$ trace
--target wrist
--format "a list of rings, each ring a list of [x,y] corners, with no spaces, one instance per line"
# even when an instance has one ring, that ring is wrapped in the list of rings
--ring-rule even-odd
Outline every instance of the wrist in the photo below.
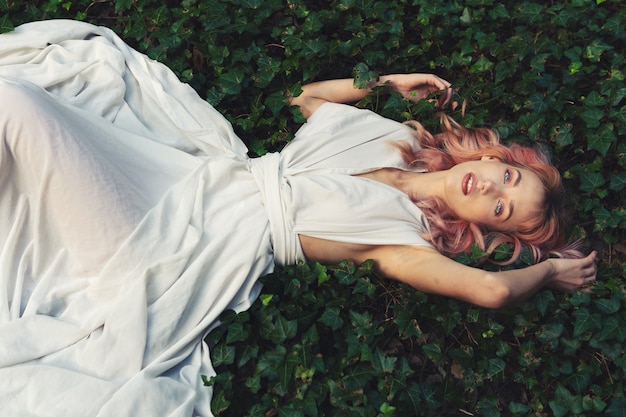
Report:
[[[385,87],[385,92],[393,91],[393,81],[392,83],[393,75],[384,75],[376,79],[372,79],[367,83],[367,87],[372,93],[374,89],[381,87]]]
[[[544,281],[545,285],[550,286],[556,273],[556,268],[555,264],[553,260],[549,258],[539,264],[544,267]]]

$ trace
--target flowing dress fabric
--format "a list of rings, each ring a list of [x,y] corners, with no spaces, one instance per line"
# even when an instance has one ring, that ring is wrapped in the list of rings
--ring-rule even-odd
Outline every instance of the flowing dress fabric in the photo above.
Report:
[[[369,112],[334,104],[324,104],[282,152],[250,160],[246,148],[223,117],[164,66],[127,47],[111,30],[74,21],[50,21],[27,24],[0,38],[0,320],[0,413],[12,416],[210,416],[210,388],[204,387],[200,375],[214,375],[204,337],[225,309],[245,310],[261,291],[255,280],[272,271],[274,263],[287,264],[303,260],[298,234],[355,243],[428,245],[418,234],[427,229],[421,212],[398,190],[355,175],[382,167],[408,168],[388,141],[408,138],[408,128]]]

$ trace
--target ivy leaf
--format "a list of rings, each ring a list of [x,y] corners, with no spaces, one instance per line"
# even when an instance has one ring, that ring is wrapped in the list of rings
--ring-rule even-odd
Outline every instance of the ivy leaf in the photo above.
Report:
[[[226,344],[231,344],[235,342],[245,340],[247,333],[244,329],[242,323],[232,323],[228,328],[226,340]]]
[[[574,332],[574,336],[577,337],[591,330],[594,330],[601,326],[601,322],[598,314],[593,314],[588,311],[588,309],[581,307],[574,312],[573,316],[575,319]]]
[[[604,207],[596,207],[592,212],[595,219],[595,226],[594,230],[600,230],[600,231],[604,230],[608,227],[612,227],[616,225],[616,223],[612,217],[611,212]]]
[[[539,330],[536,335],[538,339],[544,344],[547,344],[556,340],[560,337],[563,332],[564,327],[562,323],[548,323],[542,326],[541,326]]]
[[[297,321],[293,320],[288,320],[282,315],[278,315],[275,325],[272,331],[269,336],[270,340],[274,343],[278,345],[282,344],[287,340],[292,338],[296,335],[297,331]]]
[[[533,3],[528,3],[526,2],[521,4],[519,11],[519,16],[527,20],[531,23],[534,23],[542,20],[544,13],[544,8],[541,4]]]
[[[470,68],[470,73],[479,73],[486,72],[490,71],[493,67],[494,66],[493,62],[492,62],[484,56],[481,56]]]
[[[603,97],[596,91],[592,91],[586,98],[583,103],[583,105],[591,107],[600,107],[606,105],[607,101],[604,97]]]
[[[329,327],[334,331],[337,330],[343,326],[343,320],[340,316],[340,312],[339,308],[335,307],[327,307],[322,315],[319,319],[319,321]]]
[[[553,292],[546,290],[547,291],[542,291],[538,293],[534,296],[532,300],[534,304],[538,310],[541,316],[545,316],[549,306],[556,301]]]
[[[527,107],[533,110],[534,111],[541,113],[546,111],[549,107],[545,100],[545,98],[542,94],[536,93],[532,95],[531,96],[528,103],[527,102]]]
[[[357,0],[340,0],[337,6],[339,9],[340,10],[345,11],[355,7],[356,1]]]
[[[420,9],[420,14],[419,12],[420,17],[424,17],[428,18],[440,15],[444,15],[447,13],[447,9],[438,3],[436,2],[431,3],[429,2],[424,2],[423,6]]]
[[[344,375],[342,379],[345,383],[346,388],[353,390],[360,389],[364,387],[373,376],[373,371],[371,367],[367,364],[361,363],[356,364],[347,368]]]
[[[368,66],[364,63],[359,63],[354,66],[353,70],[354,82],[354,86],[360,89],[368,88],[368,83],[372,80],[379,80],[379,75],[375,72],[370,70]]]
[[[478,401],[477,408],[481,416],[488,417],[500,417],[501,414],[499,408],[498,401],[495,397],[490,399],[482,399]]]
[[[212,411],[218,415],[224,411],[228,410],[231,404],[232,403],[225,398],[225,393],[220,390],[214,394],[211,400],[211,407]]]
[[[420,337],[422,333],[418,323],[416,319],[411,315],[409,310],[403,308],[397,315],[394,320],[394,322],[398,327],[398,332],[406,338],[415,337]]]
[[[599,341],[604,341],[614,339],[620,341],[624,341],[626,338],[626,330],[625,325],[620,318],[615,316],[611,316],[606,318],[603,322],[602,330],[599,337]]]
[[[426,354],[433,362],[438,363],[441,361],[443,353],[439,344],[434,343],[430,343],[423,346],[422,347],[422,348]]]
[[[584,392],[588,389],[591,378],[590,372],[586,371],[573,372],[573,373],[567,377],[566,381],[567,385],[571,387],[578,395]]]
[[[217,366],[229,364],[233,364],[235,357],[235,347],[224,344],[219,344],[212,349],[212,362],[213,366]]]
[[[612,314],[616,312],[620,309],[621,305],[621,301],[615,298],[611,298],[607,299],[600,299],[594,301],[595,306],[602,312],[606,314]]]
[[[295,345],[293,351],[291,351],[286,355],[285,362],[279,367],[278,371],[279,379],[281,386],[285,388],[289,387],[290,383],[294,378],[294,370],[296,366],[300,363],[299,352],[301,345]]]
[[[498,84],[504,80],[512,76],[516,73],[516,67],[510,62],[500,61],[495,64],[495,83]]]
[[[488,368],[487,366],[488,373],[488,377],[491,378],[495,377],[497,375],[503,376],[506,368],[506,363],[503,359],[499,358],[488,359]]]
[[[245,78],[243,71],[236,69],[225,73],[221,75],[220,80],[220,84],[221,90],[224,94],[231,95],[236,95],[240,93],[242,88],[242,84]]]
[[[326,48],[326,43],[319,39],[311,39],[302,42],[302,46],[301,51],[302,57],[307,59],[311,59],[317,56],[322,55]]]
[[[257,345],[251,345],[247,343],[242,347],[244,348],[238,353],[239,357],[237,361],[237,365],[240,369],[242,367],[252,359],[258,358],[259,346]]]
[[[562,11],[556,14],[552,19],[552,23],[563,27],[567,27],[568,23],[572,20],[572,16],[570,12],[566,10],[562,10]]]
[[[354,311],[350,311],[349,313],[351,324],[354,329],[370,329],[372,325],[372,321],[371,314],[368,312],[361,313]]]
[[[606,411],[606,415],[610,417],[626,417],[626,398],[622,396],[623,397],[617,397],[612,399],[610,404]]]
[[[601,55],[606,51],[613,49],[613,47],[607,44],[601,40],[596,38],[587,45],[584,50],[584,57],[592,61],[599,61]]]
[[[597,128],[600,124],[600,120],[604,117],[604,112],[597,108],[586,108],[578,113],[579,117],[583,120],[588,128]]]
[[[582,397],[579,395],[573,395],[560,383],[558,383],[555,393],[555,400],[549,402],[549,405],[555,416],[561,417],[569,413],[578,414],[582,413]]]
[[[242,6],[247,8],[254,9],[259,9],[263,4],[265,0],[242,0],[241,3]]]
[[[0,33],[4,33],[13,31],[14,30],[14,26],[9,18],[9,16],[5,14],[3,14],[0,18]]]
[[[609,188],[614,191],[622,191],[626,185],[626,171],[616,173],[612,174],[611,175]]]
[[[282,108],[286,107],[287,105],[284,94],[279,91],[271,94],[265,99],[265,103],[275,117],[280,112]]]
[[[521,416],[526,415],[531,411],[530,407],[524,404],[515,402],[511,402],[508,407],[509,411],[515,416]]]
[[[581,184],[579,188],[583,191],[589,193],[593,193],[599,188],[603,186],[606,182],[601,173],[595,172],[581,172],[579,175]]]
[[[130,9],[132,5],[132,0],[115,0],[115,12],[119,12]]]
[[[611,110],[611,117],[616,119],[623,124],[626,124],[626,105],[622,107],[618,110]]]
[[[613,126],[609,124],[603,126],[597,134],[589,134],[588,139],[587,145],[589,149],[594,149],[601,153],[604,157],[606,155],[612,144],[612,143],[616,141],[616,138],[612,130]]]
[[[385,373],[389,373],[389,374],[393,372],[397,361],[397,357],[390,357],[385,354],[380,348],[376,348],[374,355],[374,364],[376,368]]]
[[[353,292],[353,294],[363,294],[367,296],[371,296],[376,290],[378,286],[374,285],[368,277],[360,277],[356,282]]]

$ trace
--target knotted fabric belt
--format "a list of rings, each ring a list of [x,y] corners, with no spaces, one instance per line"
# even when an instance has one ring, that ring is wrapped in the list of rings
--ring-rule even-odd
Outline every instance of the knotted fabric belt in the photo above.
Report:
[[[293,221],[294,217],[287,204],[290,196],[290,190],[288,182],[283,176],[280,153],[270,153],[258,158],[249,159],[249,169],[259,186],[269,221],[275,260],[277,264],[282,265],[296,264],[299,260],[305,260],[297,234],[293,232]]]

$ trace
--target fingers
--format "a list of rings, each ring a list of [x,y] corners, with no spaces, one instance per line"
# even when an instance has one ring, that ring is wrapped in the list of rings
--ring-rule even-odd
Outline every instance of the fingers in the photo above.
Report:
[[[437,107],[442,108],[446,106],[447,104],[451,103],[452,109],[455,110],[458,105],[457,101],[452,101],[454,94],[455,93],[453,88],[452,87],[448,87],[444,89],[443,88],[442,93],[441,93],[437,102]]]
[[[432,76],[439,91],[441,92],[437,101],[437,107],[442,108],[451,103],[453,111],[458,105],[457,101],[452,101],[455,92],[453,88],[451,83],[437,76],[433,75]]]
[[[597,276],[597,266],[596,262],[597,258],[597,252],[593,251],[586,257],[582,259],[583,263],[581,270],[582,283],[578,289],[585,293],[591,293],[596,282]]]
[[[433,74],[412,73],[414,74],[397,74],[390,76],[394,78],[396,91],[402,92],[403,96],[411,101],[415,102],[421,99],[427,99],[432,93],[438,93],[438,98],[430,100],[435,103],[436,107],[443,109],[449,103],[454,111],[458,106],[458,102],[452,100],[455,94],[451,83],[444,79]]]

